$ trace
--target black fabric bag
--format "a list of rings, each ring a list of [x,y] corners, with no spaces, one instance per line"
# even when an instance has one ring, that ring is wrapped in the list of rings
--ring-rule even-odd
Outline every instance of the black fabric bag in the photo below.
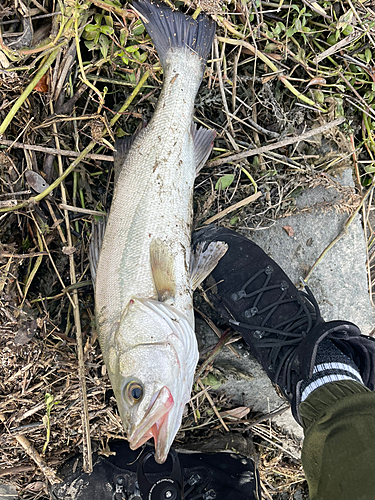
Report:
[[[153,456],[153,446],[145,445],[143,449],[132,451],[126,441],[115,441],[109,445],[114,454],[108,457],[96,456],[92,474],[83,473],[78,458],[70,459],[59,472],[60,477],[64,478],[63,482],[53,486],[50,494],[52,500],[214,500],[260,500],[259,475],[252,460],[241,455],[225,452],[210,454],[171,451],[166,462],[161,465],[155,462]]]

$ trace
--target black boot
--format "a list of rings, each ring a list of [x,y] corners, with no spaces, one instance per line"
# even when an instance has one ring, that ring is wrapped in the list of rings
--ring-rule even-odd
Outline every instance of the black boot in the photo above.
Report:
[[[298,291],[283,270],[257,245],[243,236],[229,229],[210,226],[195,233],[193,239],[194,245],[204,242],[223,241],[228,244],[228,250],[206,281],[203,287],[207,289],[206,295],[223,318],[237,331],[241,333],[244,339],[272,381],[277,384],[291,404],[294,417],[300,423],[298,408],[301,401],[301,385],[312,377],[319,344],[325,339],[329,339],[358,369],[364,384],[372,391],[375,387],[375,342],[373,338],[361,335],[359,328],[352,323],[344,321],[325,322],[321,317],[319,308],[314,297],[307,286],[305,292]]]
[[[165,464],[157,464],[153,458],[154,448],[147,444],[140,450],[132,451],[126,441],[115,441],[110,444],[111,451],[116,454],[109,457],[95,457],[93,472],[89,474],[83,473],[77,458],[71,459],[59,472],[59,476],[63,478],[63,482],[53,486],[50,494],[52,500],[220,500],[261,500],[259,476],[252,460],[243,456],[226,452],[210,454],[171,451]]]

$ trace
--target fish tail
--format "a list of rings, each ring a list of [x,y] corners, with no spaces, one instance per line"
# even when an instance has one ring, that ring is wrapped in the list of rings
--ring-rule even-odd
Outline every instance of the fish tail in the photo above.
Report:
[[[155,46],[164,70],[168,52],[180,50],[185,47],[192,53],[197,55],[201,62],[202,72],[203,72],[210,52],[216,28],[216,23],[205,15],[201,13],[195,20],[192,17],[171,9],[162,2],[146,0],[134,0],[133,5],[138,12],[142,15],[145,27]]]

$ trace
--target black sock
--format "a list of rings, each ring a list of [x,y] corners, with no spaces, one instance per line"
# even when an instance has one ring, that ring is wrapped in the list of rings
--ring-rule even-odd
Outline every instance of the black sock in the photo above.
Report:
[[[313,374],[311,378],[303,381],[300,388],[301,394],[301,403],[317,388],[325,384],[341,380],[352,380],[363,383],[359,370],[355,363],[338,349],[330,340],[325,339],[318,346],[316,359]]]

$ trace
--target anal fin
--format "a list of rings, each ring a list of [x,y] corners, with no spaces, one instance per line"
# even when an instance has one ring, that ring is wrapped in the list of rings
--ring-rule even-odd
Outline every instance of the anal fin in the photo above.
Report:
[[[211,242],[207,247],[206,241],[204,241],[197,244],[195,250],[191,255],[190,266],[191,284],[194,291],[205,279],[212,271],[226,252],[228,248],[227,243],[220,241]]]

